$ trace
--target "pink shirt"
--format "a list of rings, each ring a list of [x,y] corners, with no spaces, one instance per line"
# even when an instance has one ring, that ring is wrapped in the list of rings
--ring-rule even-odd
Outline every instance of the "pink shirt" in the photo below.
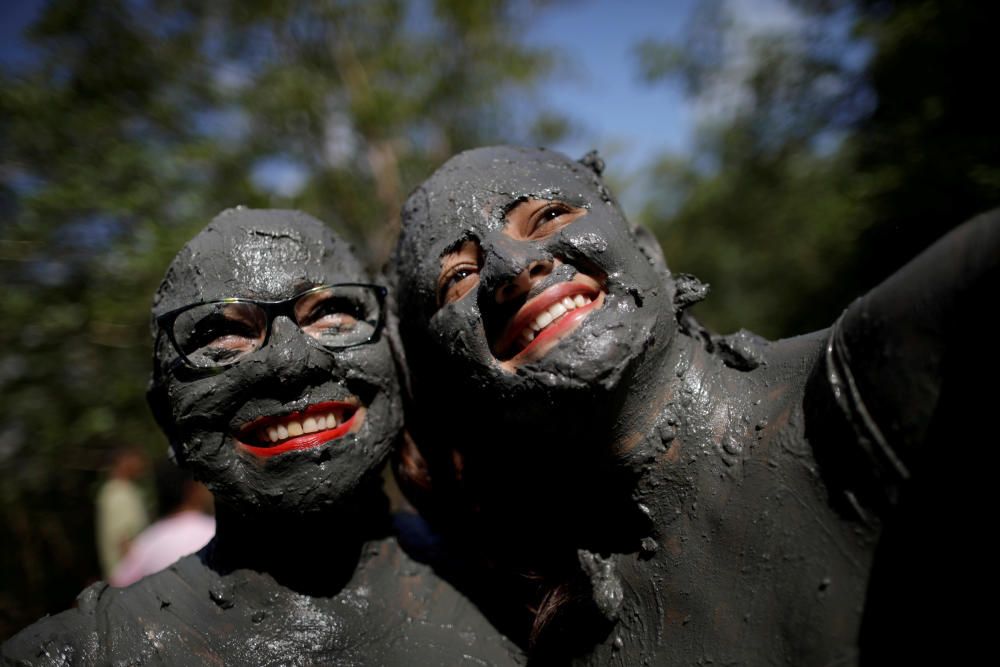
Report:
[[[215,519],[197,511],[185,511],[155,522],[137,536],[131,545],[128,552],[115,568],[109,578],[109,582],[112,586],[121,587],[127,586],[146,576],[164,569],[182,557],[198,551],[215,535]]]

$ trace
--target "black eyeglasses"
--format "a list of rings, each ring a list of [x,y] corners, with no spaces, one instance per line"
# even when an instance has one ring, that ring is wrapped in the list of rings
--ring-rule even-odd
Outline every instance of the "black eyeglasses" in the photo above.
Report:
[[[266,345],[269,339],[274,318],[282,314],[295,322],[306,336],[325,350],[340,350],[376,341],[384,322],[384,303],[387,289],[378,285],[348,283],[317,286],[284,300],[268,301],[240,298],[231,298],[187,305],[156,317],[157,325],[166,335],[184,363],[194,368],[213,369],[232,365]]]

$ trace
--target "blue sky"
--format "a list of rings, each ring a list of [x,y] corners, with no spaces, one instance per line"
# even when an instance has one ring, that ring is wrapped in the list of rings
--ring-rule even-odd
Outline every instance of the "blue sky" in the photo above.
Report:
[[[595,147],[605,156],[612,173],[632,170],[664,151],[685,152],[691,148],[694,126],[692,108],[676,84],[660,83],[651,85],[641,81],[633,47],[645,38],[679,40],[696,0],[635,0],[622,2],[586,1],[555,3],[545,9],[523,37],[529,43],[550,46],[561,56],[562,64],[542,85],[542,95],[549,106],[570,118],[578,129],[571,137],[553,147],[576,157]]]
[[[615,3],[599,0],[566,0],[546,5],[526,23],[520,37],[527,44],[551,47],[558,55],[558,65],[539,87],[534,101],[566,116],[571,122],[575,132],[552,147],[576,158],[592,148],[598,148],[608,163],[609,173],[623,177],[663,151],[684,152],[691,148],[693,132],[693,108],[675,84],[661,83],[650,85],[640,81],[633,47],[645,38],[678,39],[695,4],[695,0],[632,0]],[[0,8],[0,61],[12,65],[28,57],[19,34],[44,4],[42,0],[6,0]],[[284,181],[295,176],[279,163],[265,165],[261,173],[278,190],[287,189]]]

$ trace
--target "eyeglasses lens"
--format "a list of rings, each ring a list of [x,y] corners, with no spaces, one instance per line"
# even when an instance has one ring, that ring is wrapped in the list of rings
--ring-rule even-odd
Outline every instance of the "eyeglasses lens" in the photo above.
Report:
[[[341,285],[310,292],[302,296],[295,304],[295,318],[302,331],[326,347],[339,348],[363,343],[371,339],[375,333],[380,319],[380,307],[375,291],[366,287]]]
[[[215,302],[194,306],[181,312],[173,322],[173,336],[179,349],[191,364],[200,368],[214,368],[230,365],[261,348],[267,335],[268,313],[264,306],[248,302]],[[306,292],[294,301],[294,317],[301,330],[325,347],[336,349],[364,343],[372,339],[377,331],[381,316],[381,309],[377,290],[363,286],[339,285]]]
[[[267,316],[263,308],[253,303],[210,303],[193,307],[181,313],[174,322],[173,331],[178,347],[193,365],[204,368],[224,366],[235,362],[260,348],[266,335]]]

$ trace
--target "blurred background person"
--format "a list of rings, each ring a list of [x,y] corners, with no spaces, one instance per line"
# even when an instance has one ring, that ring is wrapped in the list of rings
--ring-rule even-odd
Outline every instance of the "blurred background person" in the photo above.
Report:
[[[110,585],[121,587],[127,586],[148,575],[164,569],[182,557],[197,551],[207,544],[215,532],[215,522],[211,514],[213,507],[211,494],[203,484],[194,480],[190,472],[181,469],[168,459],[161,459],[154,468],[159,519],[140,533],[134,540],[125,556],[121,559],[108,578]]]
[[[141,450],[133,447],[122,447],[113,453],[107,479],[98,490],[95,505],[96,544],[103,578],[108,578],[130,547],[133,540],[149,523],[145,501],[139,482],[148,468],[147,458]]]

